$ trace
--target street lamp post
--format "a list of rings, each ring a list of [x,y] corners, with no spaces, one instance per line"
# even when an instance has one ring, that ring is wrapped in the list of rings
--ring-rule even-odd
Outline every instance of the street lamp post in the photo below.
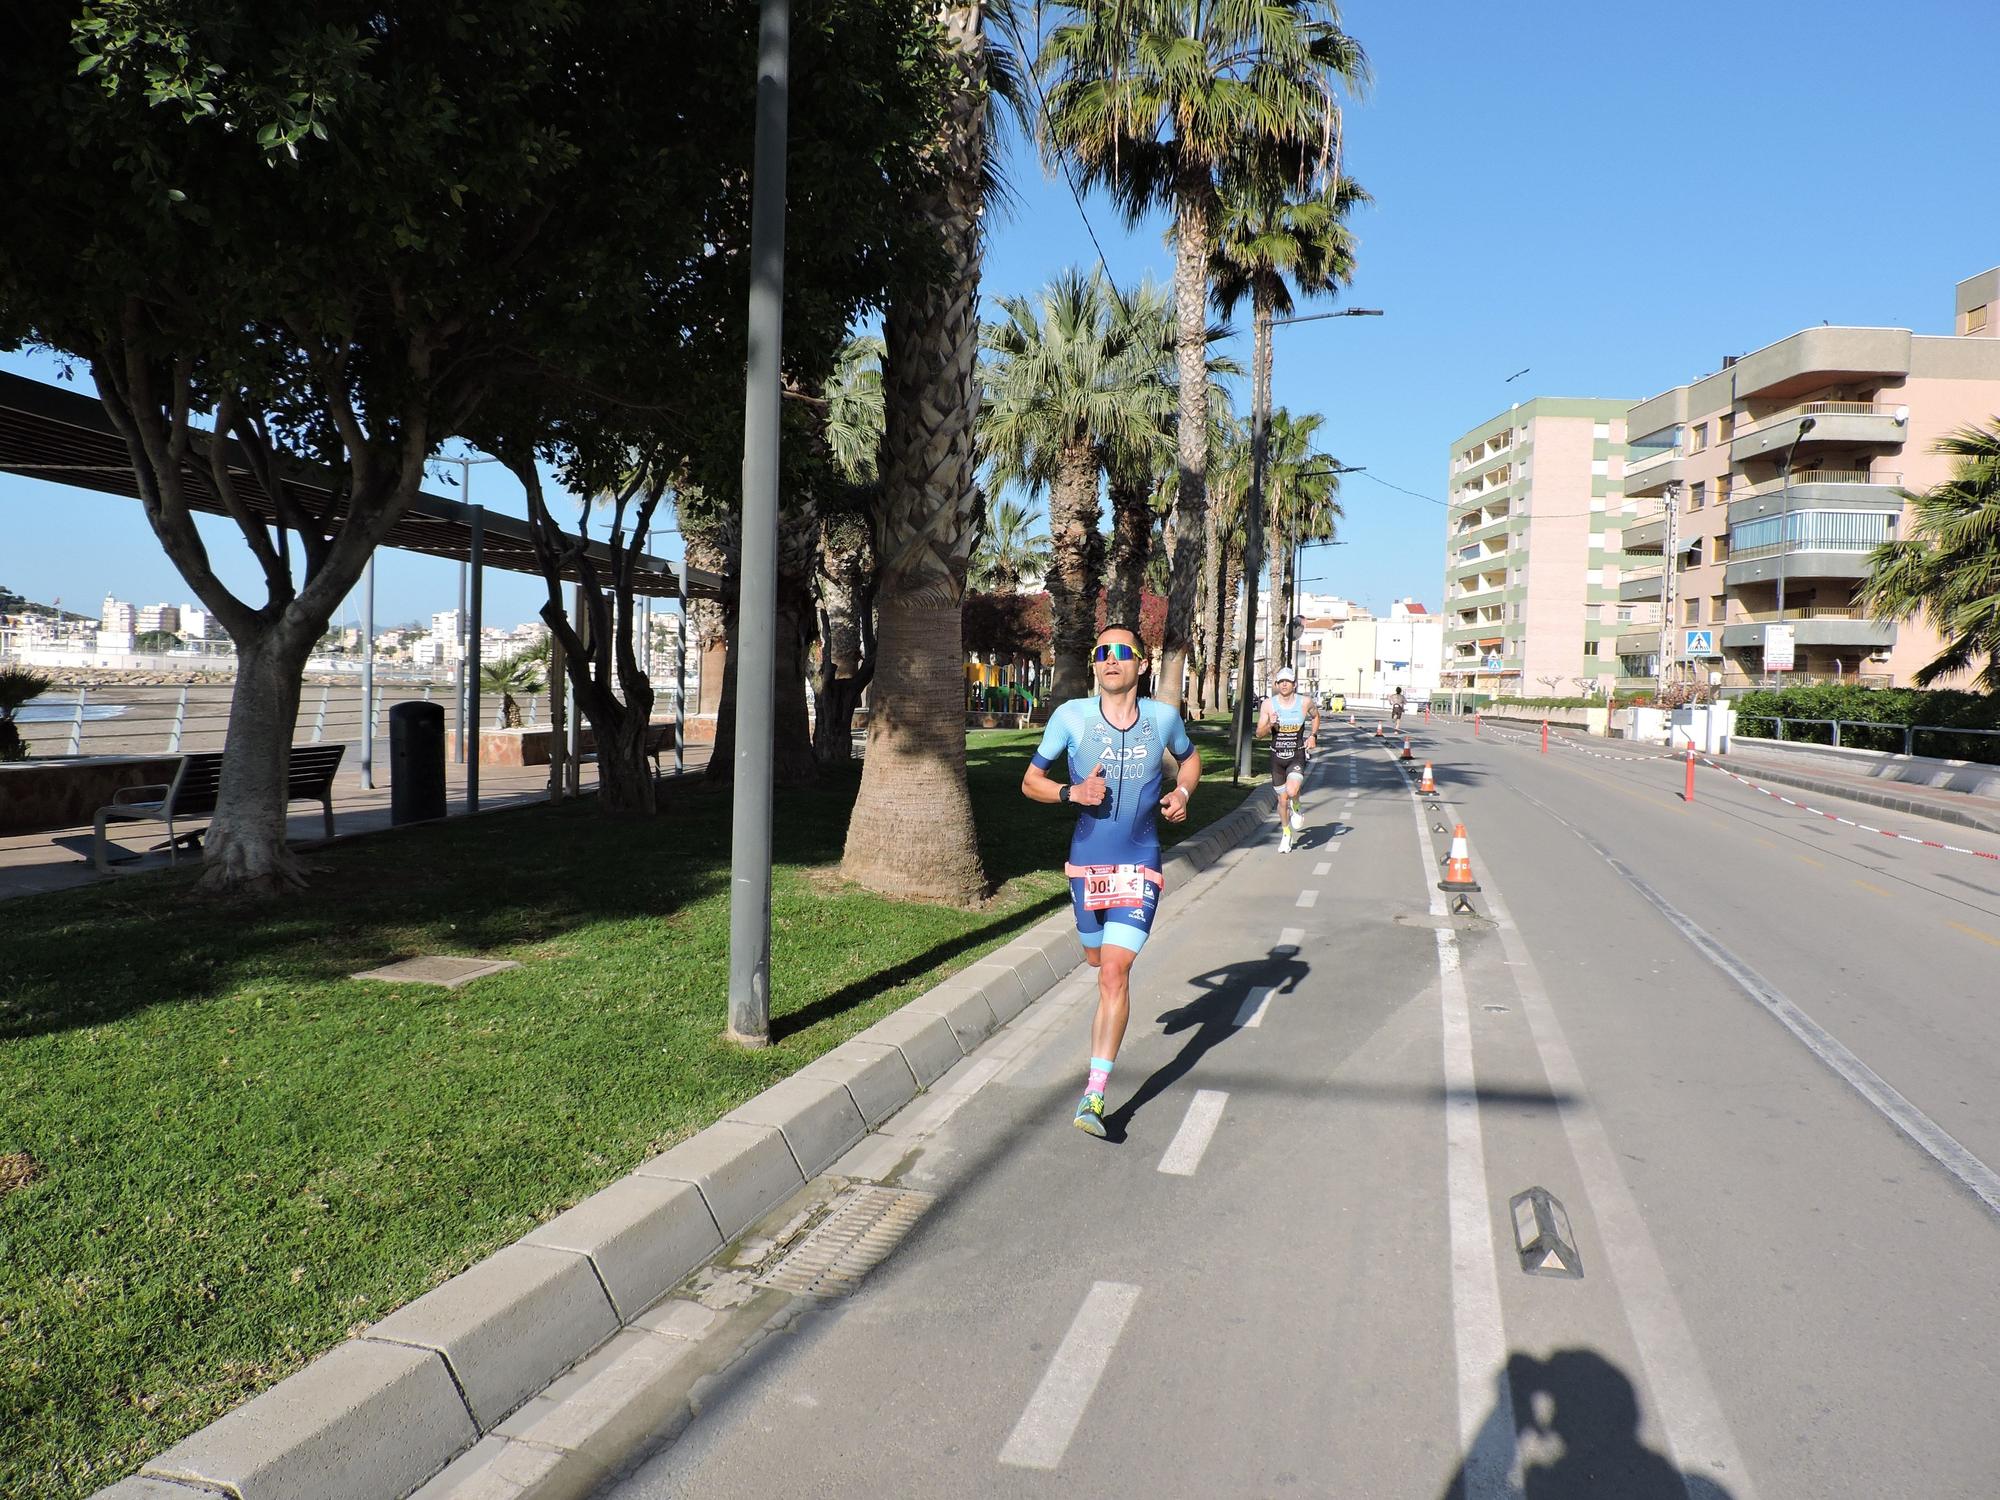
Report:
[[[775,712],[777,548],[790,0],[762,0],[754,144],[740,570],[736,741],[733,796],[728,1034],[748,1047],[769,1045],[773,734]]]
[[[1246,539],[1244,556],[1245,598],[1238,684],[1232,726],[1235,761],[1234,781],[1253,775],[1253,725],[1247,709],[1253,685],[1260,575],[1264,560],[1264,480],[1268,449],[1270,396],[1261,367],[1253,370],[1252,473],[1245,518]],[[1347,308],[1330,312],[1272,320],[1271,328],[1345,317],[1383,316],[1381,309]],[[1226,670],[1219,677],[1226,684]]]

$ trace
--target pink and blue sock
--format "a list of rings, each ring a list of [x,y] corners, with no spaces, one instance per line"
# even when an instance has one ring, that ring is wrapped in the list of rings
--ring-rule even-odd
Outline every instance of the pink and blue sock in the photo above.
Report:
[[[1090,1068],[1085,1093],[1105,1094],[1109,1076],[1113,1068],[1113,1060],[1091,1057]]]

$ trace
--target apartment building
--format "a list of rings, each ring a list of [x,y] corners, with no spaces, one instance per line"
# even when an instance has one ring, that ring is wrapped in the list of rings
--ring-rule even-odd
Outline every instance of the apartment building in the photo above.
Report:
[[[1897,623],[1871,617],[1856,597],[1873,547],[1907,534],[1910,498],[1951,477],[1951,460],[1933,451],[1940,437],[2000,412],[2000,268],[1957,284],[1953,334],[1923,336],[1901,328],[1812,327],[1725,363],[1720,370],[1634,406],[1625,492],[1645,509],[1622,536],[1625,549],[1651,563],[1621,583],[1622,599],[1664,608],[1670,617],[1665,662],[1669,679],[1738,688],[1767,680],[1766,645],[1781,663],[1787,633],[1792,647],[1788,681],[1847,681],[1904,687],[1941,646],[1921,619]],[[1659,632],[1631,631],[1616,643],[1627,678],[1650,678],[1660,651]]]
[[[1451,448],[1444,588],[1444,687],[1498,694],[1571,695],[1608,691],[1620,671],[1615,642],[1620,633],[1657,618],[1648,604],[1621,599],[1621,572],[1631,561],[1620,548],[1628,400],[1539,397],[1496,415],[1457,438]]]
[[[1400,686],[1411,697],[1429,697],[1439,685],[1443,630],[1441,621],[1412,597],[1392,601],[1388,617],[1378,617],[1361,604],[1338,597],[1306,594],[1298,601],[1304,628],[1294,658],[1303,690],[1317,699],[1335,694],[1366,700],[1380,699]]]

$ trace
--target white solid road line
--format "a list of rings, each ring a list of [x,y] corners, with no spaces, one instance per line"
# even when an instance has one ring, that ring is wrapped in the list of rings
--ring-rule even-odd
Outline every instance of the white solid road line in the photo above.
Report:
[[[1302,945],[1304,934],[1303,929],[1287,927],[1281,930],[1279,941],[1280,945],[1291,947],[1296,949]]]
[[[1239,1028],[1260,1026],[1275,987],[1259,987],[1251,989],[1240,1006],[1234,1025]]]
[[[1324,876],[1330,873],[1331,867],[1331,861],[1324,861],[1315,865],[1313,872],[1315,876]]]
[[[1527,945],[1498,890],[1489,860],[1479,862],[1487,900],[1530,1028],[1596,1223],[1597,1231],[1650,1387],[1655,1411],[1675,1464],[1687,1475],[1703,1470],[1727,1486],[1734,1500],[1755,1500],[1757,1494],[1641,1211],[1618,1164],[1617,1153],[1587,1094],[1580,1072]]]
[[[1777,1020],[1920,1149],[1927,1153],[1978,1197],[1989,1210],[2000,1215],[2000,1176],[1760,975],[1669,902],[1600,843],[1536,799],[1520,793],[1587,844],[1640,895],[1655,907],[1694,947]]]
[[[1158,1171],[1171,1175],[1190,1176],[1194,1174],[1218,1126],[1227,1097],[1225,1091],[1197,1090],[1180,1127],[1159,1163]]]
[[[1318,893],[1316,889],[1307,889],[1300,892],[1296,905],[1302,908],[1312,908],[1316,903]]]
[[[1467,993],[1454,930],[1441,924],[1435,935],[1440,982],[1445,1109],[1448,1216],[1460,1445],[1463,1456],[1463,1500],[1512,1500],[1518,1493],[1509,1482],[1517,1453],[1511,1386],[1506,1367],[1507,1349],[1487,1187]],[[1447,917],[1446,904],[1434,884],[1435,874],[1422,802],[1412,789],[1410,797],[1421,874],[1433,917]]]
[[[998,1458],[1002,1464],[1053,1470],[1061,1461],[1101,1377],[1139,1294],[1138,1286],[1101,1281],[1094,1284]]]

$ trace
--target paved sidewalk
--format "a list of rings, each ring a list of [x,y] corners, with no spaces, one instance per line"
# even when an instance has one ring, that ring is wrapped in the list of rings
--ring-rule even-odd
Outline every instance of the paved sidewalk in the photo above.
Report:
[[[164,824],[113,824],[113,860],[122,852],[140,856],[106,876],[92,866],[94,832],[91,825],[0,837],[0,899],[76,888],[100,881],[170,867],[167,854],[145,852],[164,839]],[[377,768],[378,785],[371,789],[361,786],[358,769],[344,769],[335,781],[335,838],[389,829],[390,794],[386,765]],[[481,812],[523,806],[547,800],[548,767],[481,767]],[[322,811],[315,805],[297,802],[289,809],[288,836],[296,847],[324,844]],[[449,816],[465,814],[465,767],[448,763],[446,770]],[[688,746],[685,761],[688,775],[705,767],[710,745],[696,744]],[[587,762],[581,770],[584,789],[596,789],[596,765]]]

